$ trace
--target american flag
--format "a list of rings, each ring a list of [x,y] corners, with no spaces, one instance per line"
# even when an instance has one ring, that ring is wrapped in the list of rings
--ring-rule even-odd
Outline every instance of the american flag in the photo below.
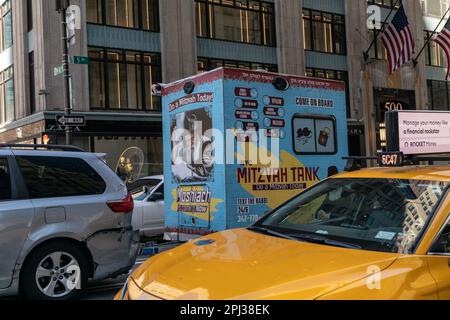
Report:
[[[403,5],[398,10],[390,24],[386,27],[382,37],[383,43],[388,53],[389,73],[391,74],[407,63],[411,61],[415,45],[411,31],[409,27],[409,23]]]
[[[435,41],[444,51],[446,55],[448,66],[447,74],[446,76],[446,80],[450,80],[450,20],[448,20],[448,21],[441,32],[436,36]]]

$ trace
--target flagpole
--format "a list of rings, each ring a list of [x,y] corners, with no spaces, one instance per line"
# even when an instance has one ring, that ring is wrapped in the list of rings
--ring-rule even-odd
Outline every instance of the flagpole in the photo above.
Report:
[[[363,52],[364,59],[366,63],[367,63],[369,59],[369,55],[370,51],[377,40],[378,37],[380,33],[384,32],[385,27],[387,22],[394,10],[396,10],[397,5],[402,1],[400,0],[396,0],[396,1],[389,13],[384,21],[382,26],[380,30],[377,32],[375,32],[375,34],[374,38],[371,43],[369,47],[366,51]]]
[[[428,38],[426,42],[418,54],[415,59],[412,60],[413,62],[414,67],[416,67],[418,63],[418,60],[421,55],[430,42],[432,38],[435,34],[437,31],[437,30],[447,15],[450,11],[450,7],[449,7],[446,12],[437,25],[433,32]]]

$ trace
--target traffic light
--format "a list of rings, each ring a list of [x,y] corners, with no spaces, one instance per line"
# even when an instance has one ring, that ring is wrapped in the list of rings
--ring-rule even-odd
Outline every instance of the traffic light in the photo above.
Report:
[[[44,132],[43,134],[42,132],[42,144],[45,145],[57,145],[57,136],[56,134],[48,133]]]

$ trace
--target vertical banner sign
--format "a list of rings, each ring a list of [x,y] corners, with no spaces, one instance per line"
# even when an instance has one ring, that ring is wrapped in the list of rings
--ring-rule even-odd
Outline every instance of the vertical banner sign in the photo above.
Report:
[[[80,30],[81,28],[81,10],[79,6],[75,5],[72,5],[68,7],[66,17],[67,28],[68,46],[72,46],[76,44],[76,30]]]

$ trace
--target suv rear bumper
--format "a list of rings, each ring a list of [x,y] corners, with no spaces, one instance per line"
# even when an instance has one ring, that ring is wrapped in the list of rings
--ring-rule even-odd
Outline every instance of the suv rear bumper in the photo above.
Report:
[[[101,280],[127,273],[134,265],[136,260],[139,244],[139,230],[132,230],[131,227],[126,229],[108,230],[99,232],[88,238],[86,242],[93,258],[94,270],[92,280]]]

